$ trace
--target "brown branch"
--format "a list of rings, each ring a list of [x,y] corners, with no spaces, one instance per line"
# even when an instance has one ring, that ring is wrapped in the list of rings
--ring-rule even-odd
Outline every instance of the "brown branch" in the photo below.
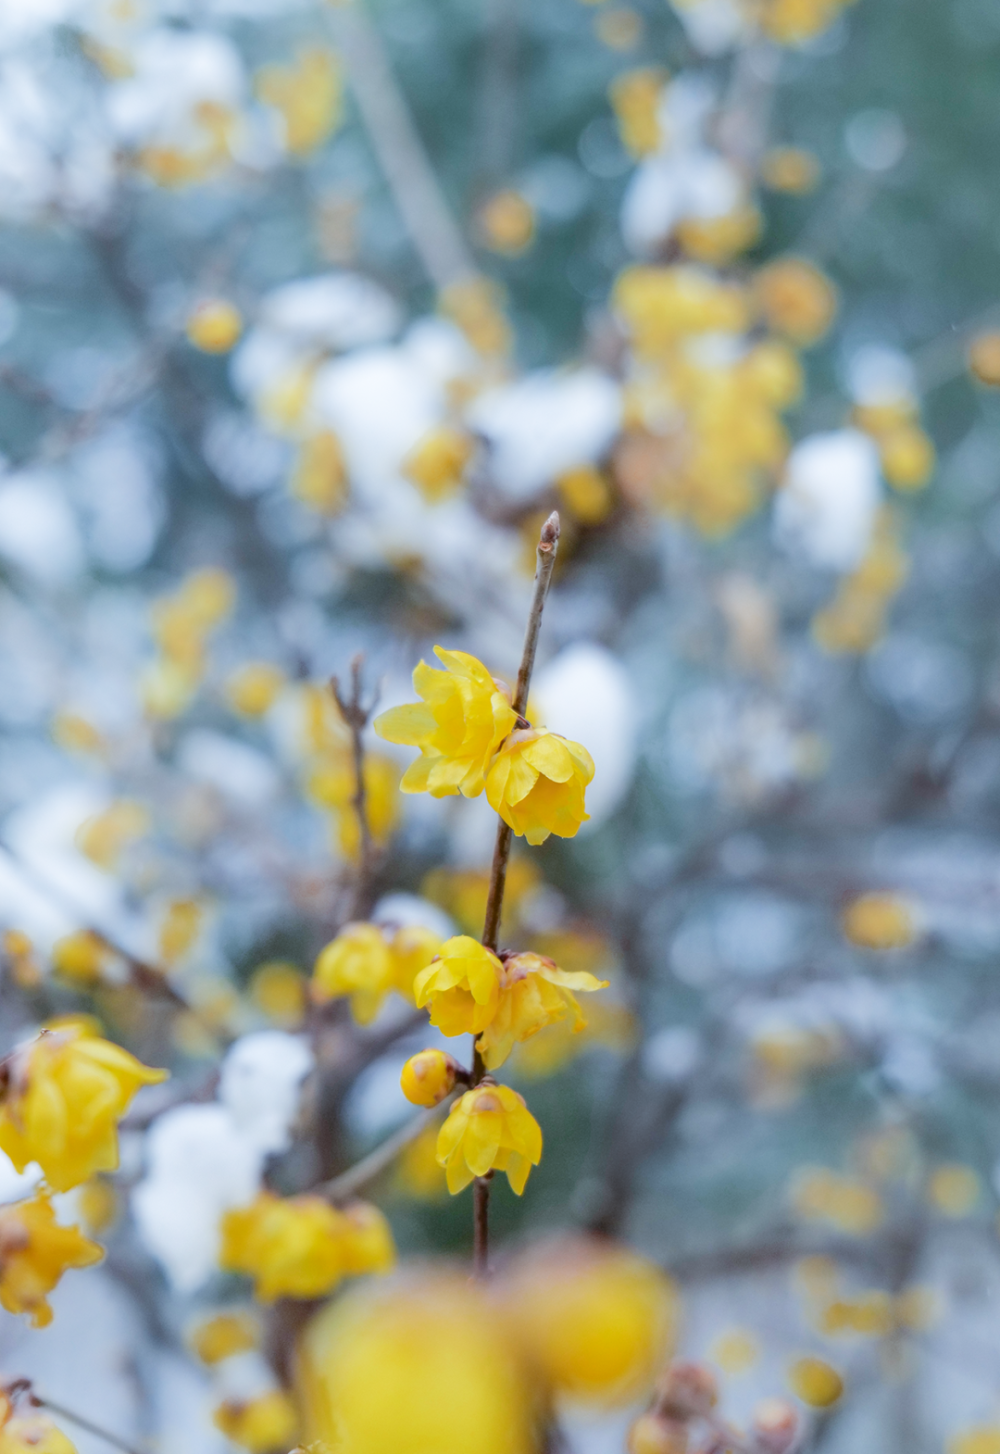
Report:
[[[351,732],[355,783],[352,805],[357,815],[360,838],[360,857],[353,905],[349,918],[354,919],[363,918],[371,907],[372,887],[375,870],[375,847],[372,837],[366,801],[364,732],[377,702],[377,694],[366,707],[362,701],[362,680],[363,654],[359,653],[351,661],[351,692],[349,698],[342,695],[337,677],[331,678],[330,687],[341,715]]]

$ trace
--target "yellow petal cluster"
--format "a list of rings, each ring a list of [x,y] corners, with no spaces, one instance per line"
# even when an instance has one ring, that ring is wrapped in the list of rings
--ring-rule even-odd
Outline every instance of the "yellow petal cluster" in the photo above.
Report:
[[[282,1390],[274,1389],[247,1400],[226,1400],[213,1411],[213,1423],[228,1439],[255,1454],[267,1454],[271,1451],[286,1451],[294,1442],[298,1420],[294,1405],[289,1395]]]
[[[91,988],[101,982],[107,968],[114,958],[101,937],[91,930],[81,930],[57,940],[53,946],[51,958],[53,970],[60,978],[81,989]]]
[[[636,158],[651,154],[659,148],[662,138],[658,112],[661,91],[668,78],[667,73],[660,67],[643,67],[623,72],[614,78],[609,88],[609,97],[616,117],[619,134],[623,145]]]
[[[255,88],[259,99],[279,112],[284,123],[286,148],[295,156],[306,155],[326,141],[340,123],[343,104],[340,68],[334,55],[325,49],[313,47],[302,52],[294,64],[283,66],[274,64],[263,67],[257,74]]]
[[[184,580],[176,592],[155,601],[151,614],[152,633],[160,653],[144,673],[142,687],[144,706],[151,716],[170,719],[179,715],[187,709],[205,672],[207,639],[230,612],[235,599],[235,587],[232,577],[223,569],[209,568],[194,573]]]
[[[37,1039],[16,1050],[6,1063],[7,1075],[0,1112],[0,1146],[19,1172],[36,1160],[53,1191],[65,1191],[89,1179],[95,1172],[114,1170],[118,1164],[117,1123],[140,1086],[159,1083],[167,1078],[168,1071],[148,1068],[122,1048],[87,1031],[81,1024],[71,1024],[41,1032]]]
[[[316,962],[312,983],[312,995],[316,1002],[323,1003],[340,996],[350,996],[351,1014],[359,1024],[368,1024],[376,1017],[388,993],[394,990],[411,1002],[415,1002],[415,982],[442,947],[440,938],[421,926],[384,927],[357,921],[347,925],[321,952]]]
[[[361,827],[354,801],[356,790],[356,772],[353,757],[345,752],[325,755],[311,770],[307,783],[307,792],[312,801],[333,814],[339,848],[347,859],[356,860],[361,849]],[[381,753],[367,752],[364,759],[365,817],[369,832],[376,845],[384,844],[393,832],[399,817],[399,770],[394,760]]]
[[[888,893],[870,893],[861,895],[852,901],[843,912],[841,923],[845,937],[852,943],[863,948],[878,950],[906,949],[916,939],[918,931],[917,921],[912,907],[904,898]]]
[[[818,341],[828,330],[836,313],[837,297],[833,286],[821,271],[805,259],[790,256],[776,259],[757,272],[754,287],[754,298],[761,314],[770,327],[799,346],[808,346]]]
[[[498,956],[469,935],[453,936],[441,945],[438,955],[414,980],[415,1003],[420,1008],[430,1005],[430,1021],[447,1036],[481,1032],[490,1023],[497,1010],[502,966]]]
[[[255,1318],[247,1312],[220,1313],[198,1324],[189,1335],[189,1342],[197,1357],[210,1366],[239,1353],[248,1351],[256,1347],[260,1340],[260,1330]]]
[[[553,833],[561,837],[573,837],[589,816],[585,809],[585,790],[595,774],[593,760],[583,746],[543,729],[533,727],[514,731],[510,734],[489,770],[486,780],[486,793],[490,805],[517,834],[533,845],[541,844]]]
[[[396,1258],[388,1223],[375,1207],[360,1204],[346,1210],[336,1209],[321,1197],[309,1194],[285,1199],[263,1190],[249,1207],[229,1211],[223,1218],[220,1264],[224,1270],[253,1276],[256,1296],[263,1302],[273,1302],[277,1297],[317,1298],[331,1291],[345,1275],[387,1271]]]
[[[839,1174],[826,1168],[806,1167],[797,1174],[791,1191],[794,1210],[805,1219],[822,1221],[849,1235],[864,1236],[875,1230],[883,1221],[885,1213],[883,1203],[877,1191],[855,1178]]]
[[[429,503],[437,503],[458,491],[462,487],[464,473],[474,453],[475,443],[471,436],[450,426],[440,426],[422,437],[403,461],[401,469],[404,476],[412,482]]]
[[[480,661],[467,653],[435,647],[435,653],[445,668],[440,672],[421,662],[413,673],[413,686],[424,703],[392,708],[375,719],[375,731],[387,741],[420,748],[421,755],[407,770],[400,785],[403,793],[429,792],[436,797],[461,793],[468,798],[481,795],[491,760],[517,721],[508,697]]]
[[[809,1406],[817,1408],[828,1408],[842,1396],[844,1386],[842,1376],[827,1361],[808,1355],[797,1360],[788,1369],[788,1382],[794,1393]]]
[[[108,871],[115,868],[122,854],[130,845],[149,831],[151,815],[142,804],[128,799],[119,799],[102,812],[85,819],[74,835],[75,844],[83,854],[100,867]]]
[[[315,1447],[362,1454],[511,1454],[538,1454],[539,1444],[533,1424],[532,1390],[514,1350],[480,1289],[456,1274],[422,1272],[356,1288],[320,1311],[305,1332],[297,1369],[304,1416],[303,1439]]]
[[[76,1454],[76,1448],[67,1437],[47,1416],[40,1412],[33,1412],[29,1414],[9,1418],[0,1429],[0,1454]]]
[[[491,1170],[505,1171],[512,1190],[518,1195],[522,1194],[532,1166],[540,1162],[542,1150],[542,1132],[521,1096],[508,1087],[486,1081],[463,1096],[453,1107],[438,1136],[437,1160],[446,1169],[448,1189],[454,1195]]]
[[[591,992],[607,987],[608,981],[599,980],[587,972],[570,973],[559,969],[551,959],[534,953],[527,952],[505,956],[502,964],[496,1013],[476,1042],[487,1069],[494,1069],[505,1061],[516,1043],[527,1040],[545,1027],[570,1018],[575,1032],[583,1031],[587,1023],[576,997],[577,992]]]
[[[679,1305],[673,1284],[659,1268],[631,1250],[591,1238],[568,1236],[547,1240],[524,1253],[512,1265],[502,1291],[503,1309],[520,1345],[552,1390],[577,1400],[607,1407],[624,1406],[647,1393],[674,1344]]]
[[[41,1190],[33,1198],[0,1208],[0,1303],[8,1313],[29,1313],[34,1327],[48,1326],[53,1315],[46,1296],[56,1287],[65,1269],[89,1267],[103,1258],[103,1248],[85,1237],[77,1227],[67,1227],[57,1223],[49,1194]]]

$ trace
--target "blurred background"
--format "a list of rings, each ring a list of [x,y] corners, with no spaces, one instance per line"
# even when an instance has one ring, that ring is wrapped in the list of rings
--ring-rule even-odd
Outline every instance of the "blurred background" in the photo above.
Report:
[[[716,1368],[728,1416],[739,1422],[765,1394],[796,1396],[808,1449],[1000,1454],[1000,1126],[1000,653],[1000,299],[997,292],[1000,11],[982,0],[213,0],[0,0],[0,1032],[5,1052],[51,1015],[83,1011],[173,1080],[141,1092],[123,1135],[123,1170],[80,1210],[109,1252],[101,1269],[67,1275],[44,1331],[0,1314],[0,1366],[144,1448],[215,1454],[227,1441],[210,1417],[219,1389],[187,1344],[191,1320],[246,1291],[217,1268],[217,1220],[267,1176],[286,1191],[339,1172],[407,1119],[398,1070],[429,1038],[398,1001],[367,1029],[307,1012],[307,979],[317,952],[353,911],[359,840],[348,739],[325,685],[363,652],[363,683],[382,708],[411,699],[410,672],[438,644],[473,652],[501,677],[516,673],[540,523],[558,507],[564,531],[532,692],[532,718],[588,746],[597,768],[580,837],[514,851],[503,939],[612,980],[585,1033],[530,1041],[510,1064],[546,1135],[545,1157],[520,1201],[499,1186],[492,1199],[498,1248],[567,1226],[620,1237],[671,1274],[679,1291],[678,1349]],[[397,782],[411,754],[370,737],[365,783],[378,856],[367,915],[479,934],[495,823],[483,800],[401,798]],[[468,1253],[469,1196],[447,1199],[427,1140],[414,1142],[372,1189],[404,1257]],[[632,1411],[569,1402],[561,1415],[564,1446],[581,1454],[620,1451]],[[804,1357],[843,1380],[811,1387]],[[25,1183],[5,1164],[0,1194],[22,1196]]]

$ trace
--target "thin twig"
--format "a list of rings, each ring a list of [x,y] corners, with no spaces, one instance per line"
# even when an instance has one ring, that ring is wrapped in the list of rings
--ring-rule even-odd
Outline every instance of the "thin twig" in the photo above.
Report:
[[[315,1188],[315,1193],[334,1203],[347,1201],[388,1167],[400,1152],[438,1119],[451,1101],[450,1097],[432,1110],[417,1114],[349,1169]]]
[[[377,702],[377,694],[366,707],[362,701],[362,680],[363,654],[359,653],[351,661],[351,695],[347,699],[341,694],[338,678],[332,677],[330,687],[341,715],[351,732],[355,785],[352,803],[358,821],[360,841],[360,857],[351,919],[362,918],[369,908],[375,867],[375,856],[366,799],[364,732]]]
[[[473,1257],[474,1276],[480,1279],[485,1278],[488,1273],[489,1233],[489,1203],[490,1183],[489,1176],[474,1179],[473,1190],[474,1224]]]
[[[328,19],[346,62],[346,71],[372,144],[415,247],[432,282],[439,291],[478,272],[438,182],[403,95],[389,63],[379,35],[359,0],[328,8]]]

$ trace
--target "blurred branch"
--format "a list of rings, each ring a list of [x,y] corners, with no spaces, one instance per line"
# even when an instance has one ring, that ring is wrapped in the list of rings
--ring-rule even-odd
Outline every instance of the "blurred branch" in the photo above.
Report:
[[[435,175],[403,94],[394,75],[379,34],[363,8],[362,0],[351,0],[328,10],[328,21],[347,64],[345,68],[374,149],[416,249],[433,284],[440,291],[478,271]]]
[[[502,181],[512,167],[518,117],[517,94],[519,38],[519,0],[487,0],[480,95],[479,134],[477,152],[481,182],[487,189]]]
[[[378,1177],[395,1159],[402,1150],[419,1136],[440,1117],[455,1097],[451,1096],[433,1109],[415,1116],[348,1170],[316,1187],[314,1192],[335,1203],[349,1200],[363,1187]]]
[[[364,733],[378,700],[378,691],[366,707],[362,701],[362,680],[363,654],[359,653],[351,662],[351,696],[342,695],[337,677],[331,678],[330,687],[341,716],[351,733],[355,788],[352,805],[357,816],[360,837],[359,848],[360,855],[353,902],[349,920],[364,918],[370,910],[375,870],[375,850],[367,809],[366,794]]]

